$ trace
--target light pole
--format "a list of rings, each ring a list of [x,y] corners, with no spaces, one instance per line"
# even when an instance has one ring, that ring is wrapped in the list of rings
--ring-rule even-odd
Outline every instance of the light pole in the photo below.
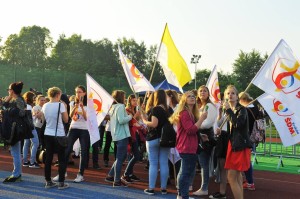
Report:
[[[195,53],[191,59],[191,63],[194,64],[195,64],[195,89],[197,89],[196,84],[196,77],[197,63],[199,63],[199,59],[201,58],[201,55],[195,55]]]

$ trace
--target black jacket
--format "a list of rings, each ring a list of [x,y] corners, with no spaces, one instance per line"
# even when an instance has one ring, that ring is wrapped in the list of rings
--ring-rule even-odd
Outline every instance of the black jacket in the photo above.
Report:
[[[236,106],[235,110],[233,111],[230,109],[226,109],[226,113],[229,117],[229,122],[228,126],[230,127],[230,136],[229,138],[231,142],[232,147],[232,151],[240,151],[246,148],[251,148],[251,144],[248,131],[249,131],[249,127],[248,116],[246,108],[242,106],[239,102]]]

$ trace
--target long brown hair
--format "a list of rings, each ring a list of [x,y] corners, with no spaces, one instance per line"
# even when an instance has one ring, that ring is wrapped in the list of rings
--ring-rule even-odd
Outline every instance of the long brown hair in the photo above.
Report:
[[[166,111],[168,110],[166,96],[166,94],[164,90],[158,89],[160,90],[155,91],[154,94],[154,104],[153,102],[154,107],[160,105],[162,105]]]
[[[200,109],[203,105],[206,105],[208,103],[214,104],[211,102],[209,95],[210,97],[210,93],[208,87],[204,86],[206,85],[202,85],[198,88],[197,93],[197,103]],[[203,90],[203,88],[207,90],[208,94],[208,97],[206,101],[205,100],[205,104],[202,104],[201,100],[199,96],[199,92],[202,88]]]

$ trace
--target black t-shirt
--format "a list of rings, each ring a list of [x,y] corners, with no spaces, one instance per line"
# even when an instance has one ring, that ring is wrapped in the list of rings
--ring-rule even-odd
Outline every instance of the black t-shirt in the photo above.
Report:
[[[166,111],[165,110],[163,107],[158,105],[159,106],[155,106],[150,112],[149,119],[150,122],[151,120],[151,116],[155,116],[158,120],[158,124],[156,128],[158,133],[160,134],[163,126],[168,122],[168,118],[173,112],[173,110],[172,109],[168,109],[168,112]]]

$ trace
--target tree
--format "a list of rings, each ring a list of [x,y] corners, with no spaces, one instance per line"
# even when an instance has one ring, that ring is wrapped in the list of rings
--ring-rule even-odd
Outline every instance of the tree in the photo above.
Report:
[[[267,58],[268,56],[266,55],[262,56],[259,52],[254,49],[249,53],[245,53],[247,52],[240,51],[239,56],[235,61],[233,65],[233,75],[237,81],[235,85],[238,89],[240,91],[242,91],[246,89],[246,88],[259,70]],[[248,90],[249,94],[253,96],[254,98],[261,94],[261,90],[253,86],[251,86],[250,90]]]
[[[29,27],[23,27],[18,35],[14,34],[10,35],[6,41],[4,46],[2,52],[3,59],[7,61],[12,64],[17,64],[24,67],[44,67],[47,56],[47,51],[52,45],[52,39],[50,36],[50,32],[47,28],[43,28],[38,26],[31,26]]]

